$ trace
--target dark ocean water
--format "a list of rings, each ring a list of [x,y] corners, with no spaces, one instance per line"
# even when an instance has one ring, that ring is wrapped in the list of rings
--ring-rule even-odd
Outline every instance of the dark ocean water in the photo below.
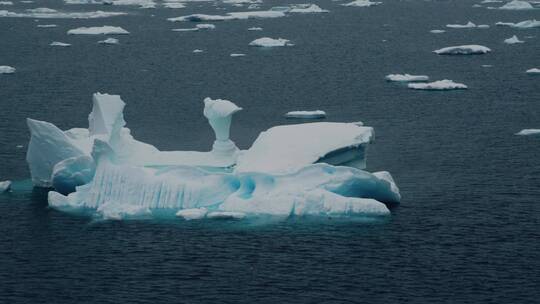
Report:
[[[13,18],[0,18],[0,64],[18,68],[14,75],[0,75],[0,179],[16,180],[13,192],[0,195],[0,303],[534,303],[540,299],[540,138],[513,136],[522,128],[540,128],[540,78],[525,74],[525,70],[540,66],[540,29],[520,30],[493,26],[497,21],[516,22],[540,17],[540,10],[515,12],[471,7],[479,1],[385,1],[380,7],[346,8],[328,0],[314,2],[332,13],[299,15],[276,19],[216,22],[216,30],[178,33],[169,29],[194,26],[189,23],[171,23],[165,18],[196,13],[224,13],[208,3],[192,3],[179,10],[164,9],[146,10],[133,7],[69,6],[70,10],[118,10],[131,12],[129,16],[90,20]],[[263,222],[153,220],[101,221],[48,209],[45,190],[32,189],[24,156],[29,135],[25,123],[26,116],[52,122],[61,128],[86,127],[93,92],[120,94],[127,104],[125,117],[135,137],[165,150],[208,150],[214,137],[202,114],[203,97],[226,98],[245,108],[233,122],[232,137],[241,148],[248,148],[259,132],[278,124],[291,123],[282,116],[287,110],[320,109],[328,112],[328,121],[359,121],[375,128],[378,139],[369,150],[368,171],[390,170],[402,192],[403,201],[387,220],[373,221],[301,218]],[[435,80],[448,78],[468,85],[470,90],[441,92],[414,91],[382,79],[389,73],[427,74]],[[100,36],[65,35],[67,30],[78,26],[120,25],[132,34],[119,37],[121,45],[97,45]],[[437,56],[431,51],[445,46],[474,43],[489,46],[494,52],[477,56]],[[247,47],[250,41],[263,36],[289,38],[296,46],[266,50]],[[492,28],[453,30],[437,35],[428,32],[449,23],[465,23],[469,20]],[[37,1],[33,4],[18,3],[0,9],[17,10],[36,7],[67,8],[59,1]],[[515,34],[527,43],[507,46],[501,42]],[[74,44],[67,49],[47,46],[53,40]],[[262,9],[291,2],[265,0]],[[58,24],[57,28],[36,28],[38,24]],[[246,31],[251,26],[263,26],[263,32]],[[229,53],[247,53],[246,57],[229,58]],[[245,9],[222,5],[228,11]],[[204,49],[205,53],[193,54],[193,49]]]

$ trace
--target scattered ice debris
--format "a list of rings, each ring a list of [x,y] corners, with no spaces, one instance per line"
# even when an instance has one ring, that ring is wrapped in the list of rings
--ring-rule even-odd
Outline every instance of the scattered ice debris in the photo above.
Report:
[[[523,43],[526,41],[519,40],[519,38],[515,35],[510,38],[504,40],[504,43],[509,44],[518,44]]]
[[[330,11],[320,8],[318,5],[314,4],[301,4],[297,5],[293,5],[289,11],[287,12],[292,13],[327,13]]]
[[[8,66],[0,66],[0,74],[11,74],[15,73],[16,69],[14,67]]]
[[[430,33],[438,34],[447,32],[445,30],[433,29],[435,30],[430,30]]]
[[[214,211],[207,214],[207,218],[212,219],[243,219],[246,215],[246,214],[241,212],[221,211]]]
[[[196,220],[204,218],[208,212],[207,208],[202,207],[202,208],[183,209],[178,211],[176,214],[177,217],[181,217],[185,219],[186,220]]]
[[[409,83],[408,86],[409,88],[417,90],[448,90],[463,89],[467,89],[467,86],[463,84],[454,82],[455,81],[445,79],[445,80],[436,81],[428,83]]]
[[[6,192],[10,190],[11,186],[11,181],[7,180],[8,181],[0,181],[0,194],[4,192]]]
[[[499,26],[508,26],[513,28],[526,29],[538,27],[540,27],[540,21],[538,21],[535,19],[531,20],[527,20],[520,22],[516,23],[506,22],[497,22],[496,25]]]
[[[174,9],[178,9],[185,8],[185,3],[179,2],[164,2],[162,5],[167,8]]]
[[[71,46],[72,45],[67,43],[55,41],[53,42],[52,43],[51,41],[50,46],[67,47]]]
[[[291,111],[285,114],[286,119],[287,118],[291,118],[310,119],[316,119],[325,118],[326,116],[326,112],[321,110],[316,110],[314,111]]]
[[[125,15],[127,14],[123,12],[107,12],[101,11],[79,12],[61,12],[53,9],[45,8],[37,8],[35,9],[27,9],[25,13],[20,13],[10,12],[6,10],[0,10],[0,17],[27,18],[48,19],[46,18],[63,19],[87,19],[102,18]]]
[[[420,82],[427,81],[429,80],[429,76],[424,75],[420,75],[400,74],[390,74],[385,77],[385,79],[389,81],[400,82]]]
[[[528,70],[525,72],[528,74],[540,74],[540,69],[538,68],[533,68]]]
[[[196,53],[200,53],[204,52],[204,51],[200,49],[196,49],[191,52]]]
[[[275,39],[267,37],[264,37],[256,39],[249,43],[250,46],[263,47],[276,47],[291,46],[294,45],[290,43],[290,40],[285,39],[281,38]]]
[[[40,28],[53,28],[58,26],[55,24],[38,24],[37,27]]]
[[[512,1],[507,3],[499,8],[499,9],[504,10],[528,10],[535,9],[530,3],[526,1],[514,0]]]
[[[369,0],[356,0],[354,1],[348,3],[342,4],[341,4],[342,6],[355,7],[367,7],[374,6],[382,4],[382,2],[372,2]]]
[[[533,135],[540,135],[540,129],[524,129],[515,134],[516,135],[524,136]]]
[[[102,27],[96,26],[98,27],[82,27],[74,29],[68,30],[67,34],[91,35],[103,35],[124,34],[129,34],[129,32],[124,29],[120,27],[110,26],[100,26]]]
[[[116,38],[108,37],[110,38],[108,38],[104,40],[98,41],[98,44],[112,45],[119,44],[119,40]]]
[[[13,2],[11,1],[0,1],[0,5],[13,5]]]
[[[215,21],[238,20],[252,19],[265,18],[277,18],[286,16],[284,12],[280,11],[273,11],[257,11],[239,12],[235,12],[227,13],[227,15],[213,15],[199,14],[195,14],[173,18],[168,18],[167,20],[174,22],[190,21],[194,22],[209,21]]]
[[[260,27],[251,27],[247,29],[249,30],[247,31],[261,31],[264,29]]]
[[[457,29],[464,28],[475,28],[476,26],[477,25],[470,21],[466,24],[447,24],[446,27],[451,28]]]
[[[441,55],[464,55],[485,54],[492,51],[488,48],[484,46],[478,45],[462,45],[460,46],[454,46],[442,48],[434,51],[434,53]]]
[[[136,218],[147,215],[150,215],[151,213],[150,209],[146,207],[133,204],[126,203],[106,202],[98,207],[96,211],[101,214],[104,219],[113,220],[120,220],[131,217]],[[62,195],[56,192],[52,191],[49,194],[49,201],[53,197],[61,197]]]
[[[230,57],[241,57],[246,56],[246,54],[240,53],[232,53],[231,52]]]

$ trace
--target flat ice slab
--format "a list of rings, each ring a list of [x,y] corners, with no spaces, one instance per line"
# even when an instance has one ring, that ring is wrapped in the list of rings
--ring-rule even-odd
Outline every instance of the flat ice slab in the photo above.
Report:
[[[342,4],[341,4],[342,6],[353,7],[365,7],[376,6],[382,4],[382,2],[373,2],[369,0],[356,0],[348,3]]]
[[[0,66],[0,74],[11,74],[15,73],[16,69],[14,67],[8,66]]]
[[[285,114],[286,119],[287,118],[295,118],[308,119],[312,119],[325,118],[326,116],[326,112],[321,110],[316,110],[314,111],[292,111]]]
[[[530,10],[535,9],[529,2],[525,1],[514,0],[514,1],[509,2],[499,8],[499,9],[504,10]]]
[[[464,55],[485,54],[491,52],[491,49],[488,48],[484,46],[478,45],[461,45],[459,46],[454,46],[442,48],[434,51],[434,53],[441,55]]]
[[[23,12],[12,12],[5,10],[0,10],[0,17],[23,18],[48,19],[90,19],[111,17],[125,15],[127,14],[123,12],[109,12],[101,11],[79,12],[63,12],[52,9],[46,8],[36,8],[34,9],[28,9]]]
[[[51,41],[50,46],[67,47],[71,46],[71,44],[55,41],[53,42],[52,43]]]
[[[292,45],[289,40],[281,38],[273,39],[274,38],[265,37],[256,39],[249,43],[250,46],[263,47],[275,47],[292,46]]]
[[[260,172],[276,174],[288,173],[297,171],[301,168],[318,161],[334,152],[350,148],[357,148],[372,141],[374,130],[370,127],[365,127],[355,123],[316,122],[312,123],[277,126],[261,133],[250,148],[240,154],[237,160],[236,172]]]
[[[467,89],[467,86],[463,84],[454,82],[455,81],[445,79],[445,80],[436,81],[428,83],[409,83],[408,86],[410,89],[421,90],[448,90],[463,89]]]
[[[524,129],[515,134],[516,135],[524,136],[533,135],[540,135],[540,129]]]
[[[67,33],[72,35],[76,34],[81,35],[100,35],[105,34],[103,35],[124,34],[129,34],[129,32],[124,29],[120,27],[112,26],[103,26],[99,27],[82,27],[69,30]]]
[[[386,80],[396,82],[418,82],[427,81],[429,80],[429,76],[424,75],[420,75],[400,74],[390,74],[385,77]]]
[[[457,29],[466,28],[475,28],[476,26],[477,25],[470,21],[468,23],[464,24],[447,24],[446,27],[451,28]]]
[[[531,74],[540,74],[540,69],[538,68],[533,68],[528,70],[527,69],[526,73]]]
[[[232,12],[225,15],[215,15],[199,14],[195,14],[171,18],[166,19],[173,22],[191,21],[193,22],[210,21],[218,21],[237,20],[254,19],[273,18],[286,17],[285,13],[281,11],[248,11],[246,12]]]
[[[537,19],[533,19],[531,20],[527,20],[520,22],[516,23],[506,22],[497,22],[496,25],[499,26],[508,26],[513,28],[524,29],[539,27],[540,27],[540,21],[535,20]]]

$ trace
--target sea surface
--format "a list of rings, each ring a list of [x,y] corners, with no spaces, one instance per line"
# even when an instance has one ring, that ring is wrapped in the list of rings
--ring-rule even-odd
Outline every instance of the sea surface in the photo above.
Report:
[[[0,180],[14,180],[13,192],[0,195],[0,303],[476,303],[538,303],[540,296],[540,137],[514,136],[523,128],[540,128],[540,77],[525,74],[525,70],[540,66],[540,28],[525,30],[494,26],[497,21],[516,22],[540,17],[540,10],[508,11],[472,7],[477,1],[408,1],[384,0],[382,5],[367,8],[341,7],[343,1],[313,0],[330,14],[295,14],[284,18],[214,22],[216,30],[173,33],[172,28],[192,28],[194,23],[173,23],[165,19],[193,13],[220,14],[248,9],[214,2],[188,3],[184,9],[141,9],[135,6],[65,5],[60,0],[25,3],[15,0],[13,6],[0,6],[0,10],[19,11],[29,8],[44,7],[67,11],[125,11],[130,15],[96,19],[0,18],[0,64],[16,67],[16,74],[0,76]],[[295,218],[261,221],[191,221],[155,219],[108,221],[58,211],[47,207],[46,190],[32,189],[25,157],[29,134],[24,120],[28,117],[51,122],[63,129],[87,127],[93,92],[120,94],[126,103],[125,117],[134,137],[164,150],[210,150],[214,135],[202,114],[204,97],[230,99],[245,109],[234,117],[231,135],[240,148],[248,148],[260,132],[275,125],[299,122],[282,117],[288,111],[322,109],[328,113],[327,121],[360,121],[375,128],[376,142],[370,146],[367,171],[389,170],[403,194],[402,204],[387,219],[371,221],[333,218]],[[450,79],[467,85],[470,89],[444,92],[415,91],[383,79],[390,72],[429,75],[433,80]],[[98,45],[106,36],[67,35],[66,31],[79,26],[121,26],[131,34],[118,36],[120,45]],[[470,56],[438,56],[432,50],[460,44],[481,44],[493,49],[490,54]],[[295,46],[267,49],[248,47],[250,41],[264,36],[289,39]],[[448,29],[444,34],[433,34],[428,31],[467,21],[492,26],[488,29]],[[261,9],[295,2],[264,0]],[[503,40],[517,34],[524,44],[506,45]],[[50,47],[52,41],[71,43],[71,47]],[[57,24],[57,28],[37,28],[37,24]],[[246,57],[230,57],[230,53],[245,53]],[[259,25],[264,31],[246,30]]]

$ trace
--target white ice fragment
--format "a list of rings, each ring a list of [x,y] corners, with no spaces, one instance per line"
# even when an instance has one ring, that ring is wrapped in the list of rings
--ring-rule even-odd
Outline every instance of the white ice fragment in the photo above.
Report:
[[[315,119],[324,118],[326,117],[326,113],[324,111],[320,110],[316,110],[314,111],[291,111],[285,114],[286,119],[287,118],[292,118],[311,119]]]
[[[11,181],[7,180],[5,181],[0,181],[0,194],[4,192],[6,192],[10,190],[11,186]]]
[[[8,66],[1,66],[0,64],[0,74],[11,74],[15,73],[16,69],[14,67]]]
[[[477,25],[470,21],[466,24],[447,24],[446,27],[451,28],[457,29],[464,28],[475,28],[476,26]]]
[[[98,41],[99,44],[107,44],[105,45],[119,44],[119,40],[116,38],[112,38],[111,37],[107,38],[108,39]]]
[[[205,51],[200,49],[196,49],[191,52],[196,53],[202,53]]]
[[[504,10],[528,10],[535,9],[530,3],[526,1],[514,0],[512,1],[507,3],[499,8],[499,9]]]
[[[263,47],[275,47],[292,46],[292,45],[289,40],[281,38],[275,39],[267,37],[264,37],[256,39],[249,43],[250,46]]]
[[[0,5],[13,5],[13,2],[11,1],[0,1]]]
[[[293,5],[289,11],[287,12],[292,13],[328,13],[329,11],[322,8],[315,4],[304,4],[302,5]]]
[[[424,75],[420,75],[400,74],[390,74],[385,77],[385,79],[389,81],[400,82],[418,82],[427,81],[429,80],[429,76]]]
[[[486,29],[490,28],[490,26],[486,24],[480,24],[482,25],[477,25],[477,28],[480,29]]]
[[[515,35],[510,38],[504,40],[504,43],[509,44],[518,44],[523,43],[526,41],[519,40],[519,38]]]
[[[235,12],[227,13],[227,15],[217,15],[195,14],[190,15],[171,18],[166,19],[173,22],[190,21],[194,22],[209,21],[216,21],[239,20],[249,19],[268,18],[277,18],[286,16],[284,12],[278,11],[250,11],[246,12]]]
[[[535,20],[537,19],[533,19],[531,20],[527,20],[520,22],[516,23],[504,22],[497,22],[496,25],[499,26],[508,26],[514,28],[523,29],[527,29],[531,28],[540,27],[540,21]]]
[[[428,83],[409,83],[408,86],[409,88],[417,90],[448,90],[463,89],[467,89],[467,86],[463,84],[454,82],[455,81],[445,79],[445,80],[436,81]]]
[[[121,220],[125,218],[142,216],[151,214],[151,210],[145,207],[133,204],[125,203],[107,202],[97,207],[97,212],[101,214],[104,219],[115,220]]]
[[[240,53],[232,53],[231,52],[230,57],[241,57],[246,56],[246,54]]]
[[[186,220],[194,220],[201,219],[205,217],[208,211],[208,209],[203,207],[201,208],[183,209],[178,211],[176,214],[177,217],[181,217],[185,219]]]
[[[196,27],[198,29],[215,29],[215,25],[211,24],[197,24]]]
[[[524,136],[533,135],[540,135],[540,129],[524,129],[515,134],[516,135]]]
[[[355,7],[367,7],[374,6],[382,4],[382,2],[372,2],[369,0],[356,0],[345,4],[341,4],[342,6]]]
[[[525,72],[528,74],[540,74],[540,69],[538,68],[532,68],[530,69],[529,69]]]
[[[112,26],[100,26],[102,27],[96,26],[98,27],[82,27],[74,29],[69,30],[66,34],[71,34],[92,35],[102,35],[125,34],[129,34],[129,32],[124,29],[120,27]]]
[[[55,24],[38,24],[37,27],[40,28],[53,28],[58,26]]]
[[[48,19],[52,18],[57,19],[87,19],[102,18],[125,15],[128,13],[120,12],[108,12],[100,11],[78,12],[61,12],[53,9],[45,8],[37,8],[35,9],[29,9],[24,12],[18,13],[5,10],[0,10],[0,17],[23,18],[27,18]]]
[[[247,31],[261,31],[264,29],[260,27],[251,27],[247,29],[249,30]]]
[[[485,54],[492,51],[488,48],[484,46],[478,45],[461,45],[459,46],[455,46],[447,47],[440,49],[434,51],[434,53],[441,55],[464,55],[481,54]]]
[[[50,46],[66,47],[68,47],[72,45],[67,43],[62,42],[54,41],[50,43]]]
[[[185,8],[185,4],[181,2],[164,2],[162,5],[167,8],[174,9],[178,9]]]
[[[434,30],[430,30],[430,33],[438,34],[447,32],[445,30],[441,30],[435,29]]]

